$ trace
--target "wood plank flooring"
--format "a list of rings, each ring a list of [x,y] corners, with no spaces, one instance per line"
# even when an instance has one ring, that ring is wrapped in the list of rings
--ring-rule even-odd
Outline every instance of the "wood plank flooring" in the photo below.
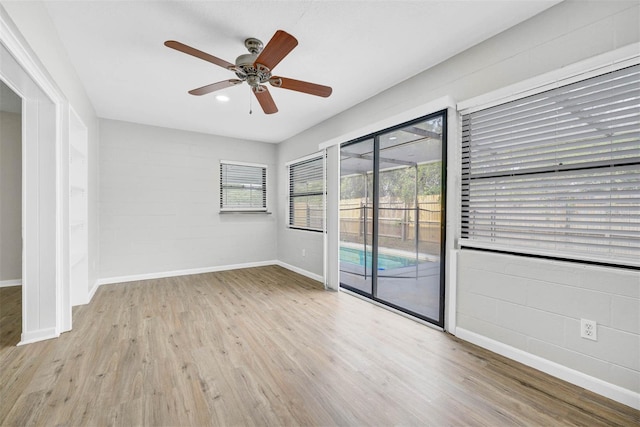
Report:
[[[317,282],[275,266],[101,286],[90,304],[73,309],[73,330],[53,340],[15,348],[19,336],[20,288],[0,288],[0,425],[177,426],[240,425],[244,426],[389,425],[481,425],[492,426],[529,425],[639,425],[639,412],[484,350],[343,293],[323,291]]]

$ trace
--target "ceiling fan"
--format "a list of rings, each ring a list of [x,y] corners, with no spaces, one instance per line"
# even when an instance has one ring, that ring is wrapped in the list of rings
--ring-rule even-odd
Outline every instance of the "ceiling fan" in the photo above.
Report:
[[[264,48],[262,42],[255,38],[247,38],[244,43],[249,52],[238,57],[234,64],[179,42],[171,40],[164,43],[168,47],[204,60],[234,72],[238,78],[226,80],[211,84],[189,91],[190,94],[199,96],[246,82],[248,83],[257,99],[265,114],[272,114],[278,111],[274,101],[265,84],[267,82],[273,86],[323,97],[329,97],[333,91],[331,87],[283,77],[273,76],[272,71],[277,64],[297,46],[298,42],[296,38],[282,30],[278,30]]]

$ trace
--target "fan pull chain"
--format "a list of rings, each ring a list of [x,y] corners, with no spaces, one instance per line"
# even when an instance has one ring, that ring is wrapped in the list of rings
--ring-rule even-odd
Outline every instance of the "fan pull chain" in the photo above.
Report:
[[[249,112],[250,116],[252,113],[252,97],[251,95],[252,89],[253,88],[249,87],[249,103],[250,107]]]

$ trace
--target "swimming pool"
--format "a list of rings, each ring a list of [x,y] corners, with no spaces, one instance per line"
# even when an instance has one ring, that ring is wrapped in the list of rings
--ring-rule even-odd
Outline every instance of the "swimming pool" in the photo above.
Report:
[[[366,265],[370,268],[372,264],[372,253],[366,253],[366,257],[363,249],[340,247],[340,262],[343,262],[364,267],[366,259]],[[416,266],[416,260],[417,259],[378,253],[378,270],[388,270],[405,267]]]

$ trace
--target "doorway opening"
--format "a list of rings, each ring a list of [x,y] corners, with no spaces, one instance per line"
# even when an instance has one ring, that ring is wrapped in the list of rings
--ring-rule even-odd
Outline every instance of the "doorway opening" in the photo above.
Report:
[[[4,83],[0,79],[0,348],[17,345],[20,341],[22,329],[22,175],[22,99]]]
[[[68,152],[63,143],[67,137],[65,123],[68,106],[64,97],[37,60],[4,9],[0,8],[0,80],[22,98],[22,151],[22,199],[21,203],[22,253],[21,281],[22,329],[20,345],[57,337],[61,333],[71,329],[71,309],[68,287],[67,246],[63,236],[68,232],[65,224],[67,196],[63,186],[66,179],[66,159]]]
[[[444,263],[446,155],[446,111],[442,111],[342,144],[340,152],[340,286],[346,289],[439,326],[444,327]]]

